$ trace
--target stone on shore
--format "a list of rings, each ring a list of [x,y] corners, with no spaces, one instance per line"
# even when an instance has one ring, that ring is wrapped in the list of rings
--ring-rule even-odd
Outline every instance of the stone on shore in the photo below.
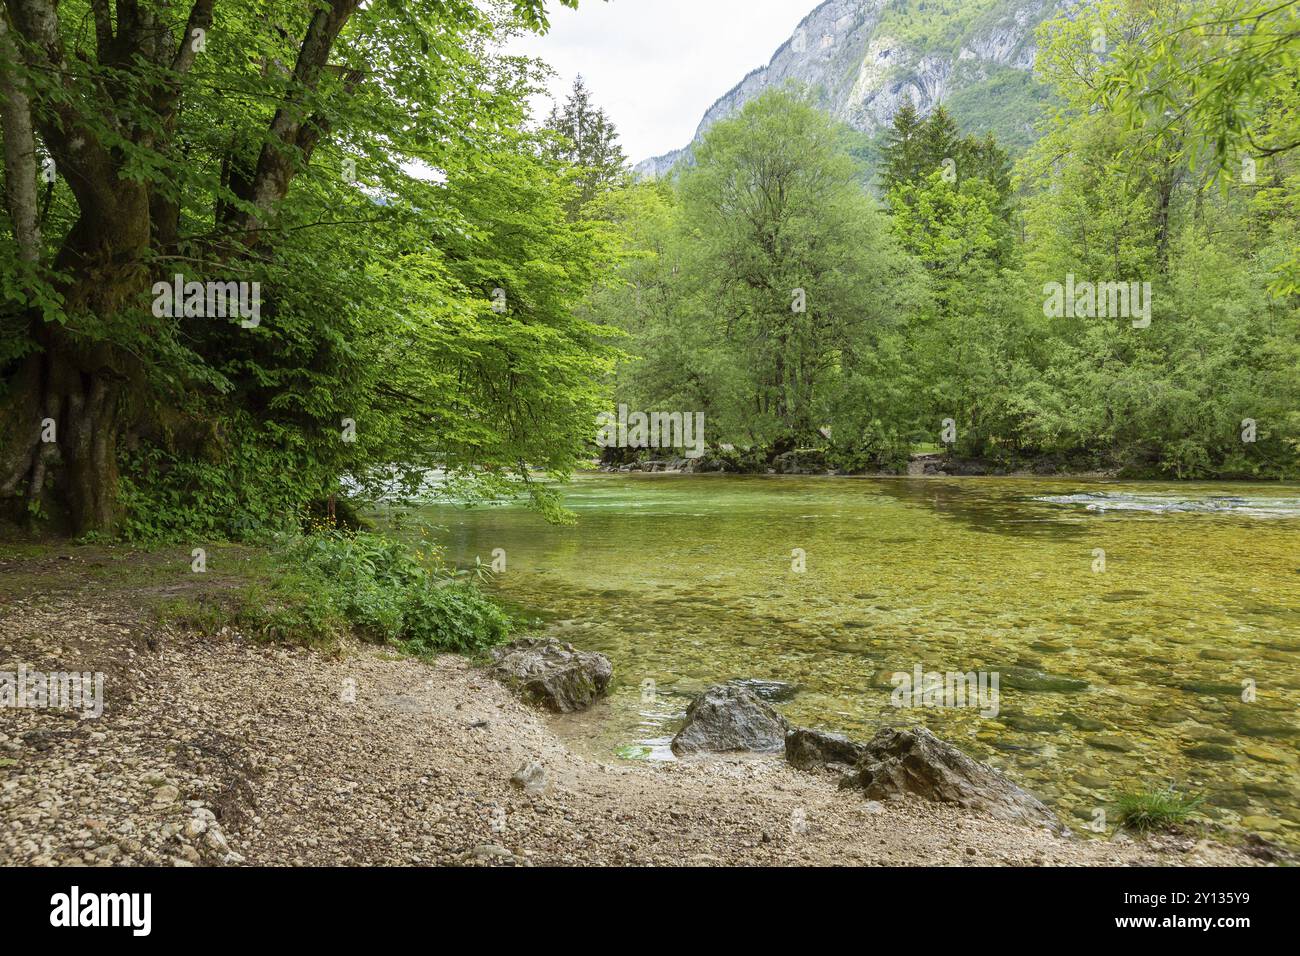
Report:
[[[785,757],[790,764],[801,770],[813,770],[827,766],[845,769],[854,767],[865,752],[865,745],[849,740],[845,735],[824,732],[806,728],[793,728],[787,734],[785,740]]]
[[[671,747],[675,754],[740,751],[773,752],[783,749],[788,723],[774,709],[752,692],[734,683],[710,686],[688,706],[685,725],[672,740]]]
[[[869,799],[894,800],[910,795],[934,802],[953,804],[1000,819],[1065,832],[1065,828],[1050,809],[995,769],[976,761],[923,728],[884,728],[864,746],[864,752],[851,774],[841,780],[841,787],[860,789]]]
[[[607,657],[598,653],[575,650],[572,646],[553,639],[525,638],[493,652],[494,663],[490,672],[528,702],[555,712],[564,713],[586,709],[607,693],[613,667]]]
[[[539,763],[535,761],[528,761],[513,773],[510,779],[511,784],[531,795],[541,794],[546,791],[548,784],[545,768]]]

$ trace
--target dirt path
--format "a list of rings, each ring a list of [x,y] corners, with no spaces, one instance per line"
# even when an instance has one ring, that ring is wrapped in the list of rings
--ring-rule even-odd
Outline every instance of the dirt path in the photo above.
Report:
[[[469,662],[450,655],[428,665],[357,643],[336,654],[252,643],[232,634],[207,639],[155,623],[143,597],[87,579],[75,560],[50,559],[39,568],[48,584],[22,597],[0,588],[0,669],[103,671],[105,709],[97,720],[58,710],[0,709],[0,862],[18,864],[710,864],[953,865],[976,864],[1258,864],[1245,853],[1186,836],[1142,843],[1068,839],[931,805],[873,805],[836,787],[834,777],[796,772],[777,758],[717,759],[688,764],[597,763],[570,750],[546,722]],[[548,786],[543,794],[527,794],[510,783],[511,774],[530,759],[544,765]]]

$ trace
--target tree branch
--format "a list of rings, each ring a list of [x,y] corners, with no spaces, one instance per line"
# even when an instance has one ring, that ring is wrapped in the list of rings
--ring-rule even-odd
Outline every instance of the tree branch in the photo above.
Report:
[[[250,182],[240,191],[242,197],[257,207],[259,215],[240,212],[236,223],[240,229],[250,230],[261,224],[259,219],[284,198],[294,174],[296,157],[305,155],[309,158],[326,125],[321,117],[303,118],[305,96],[316,89],[338,35],[360,4],[360,0],[330,0],[329,6],[317,9],[308,26],[293,73],[295,88],[276,110]],[[249,232],[250,242],[256,242],[257,232]],[[350,78],[353,86],[360,77]]]
[[[214,0],[195,0],[182,35],[180,45],[171,63],[172,72],[181,77],[188,72],[197,56],[193,41],[193,31],[198,30],[208,30],[212,25]]]

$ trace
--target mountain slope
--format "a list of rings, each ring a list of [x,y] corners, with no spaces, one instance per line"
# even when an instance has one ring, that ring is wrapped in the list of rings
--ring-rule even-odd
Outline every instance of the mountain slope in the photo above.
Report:
[[[739,111],[749,101],[768,89],[793,82],[806,88],[823,110],[868,135],[887,125],[903,102],[909,99],[923,114],[945,102],[965,132],[990,132],[1015,151],[1033,140],[1033,125],[1046,94],[1030,77],[1035,53],[1033,32],[1039,23],[1075,5],[1075,0],[827,0],[811,12],[765,66],[754,70],[709,108],[696,131],[696,140],[714,123]],[[661,175],[691,151],[689,146],[637,164],[638,175]]]

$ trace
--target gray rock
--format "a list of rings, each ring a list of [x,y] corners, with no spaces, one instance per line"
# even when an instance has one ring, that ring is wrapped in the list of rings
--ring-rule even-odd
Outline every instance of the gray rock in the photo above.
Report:
[[[788,732],[785,739],[785,753],[787,761],[798,769],[811,770],[828,766],[838,766],[854,767],[865,753],[865,745],[853,742],[843,735],[796,727]]]
[[[685,725],[672,740],[671,747],[674,753],[746,751],[771,752],[783,749],[788,722],[751,691],[732,683],[710,686],[688,706]]]
[[[510,779],[511,784],[530,794],[539,794],[544,792],[547,786],[547,779],[544,767],[536,761],[529,761],[519,768]]]
[[[694,145],[713,124],[739,113],[746,104],[769,90],[781,88],[792,81],[809,90],[817,90],[819,106],[833,117],[871,135],[888,125],[904,102],[910,102],[924,116],[936,105],[962,93],[982,104],[997,95],[989,90],[994,77],[1017,86],[1015,71],[1030,72],[1035,58],[1035,26],[1070,4],[1065,0],[1038,0],[1000,5],[978,17],[943,24],[950,29],[938,47],[902,36],[886,22],[886,4],[880,0],[828,0],[816,6],[763,66],[754,69],[704,113],[691,145],[638,162],[633,170],[640,177],[663,177],[679,163],[693,163]],[[1019,133],[1034,120],[1032,113],[1012,118],[995,131],[1000,142]],[[1026,100],[1026,109],[1033,110],[1033,100]]]
[[[495,861],[514,861],[514,854],[509,850],[496,844],[482,844],[475,847],[468,853],[463,856],[461,860],[468,861],[472,860],[488,863]]]
[[[777,456],[772,463],[773,469],[777,474],[800,475],[815,475],[826,474],[828,467],[824,453],[813,449],[800,449],[787,452]]]
[[[724,462],[715,456],[706,454],[701,456],[685,459],[680,471],[686,474],[699,473],[721,472],[726,470]]]
[[[1067,832],[1055,814],[1031,794],[1016,785],[998,771],[976,761],[922,727],[900,729],[884,728],[864,746],[864,753],[852,773],[841,780],[841,787],[861,789],[869,799],[886,800],[912,795],[934,802],[955,804],[1000,819]]]
[[[613,667],[603,654],[575,650],[572,646],[552,639],[525,638],[493,652],[492,674],[519,694],[524,700],[556,712],[571,712],[585,709],[606,694]]]

